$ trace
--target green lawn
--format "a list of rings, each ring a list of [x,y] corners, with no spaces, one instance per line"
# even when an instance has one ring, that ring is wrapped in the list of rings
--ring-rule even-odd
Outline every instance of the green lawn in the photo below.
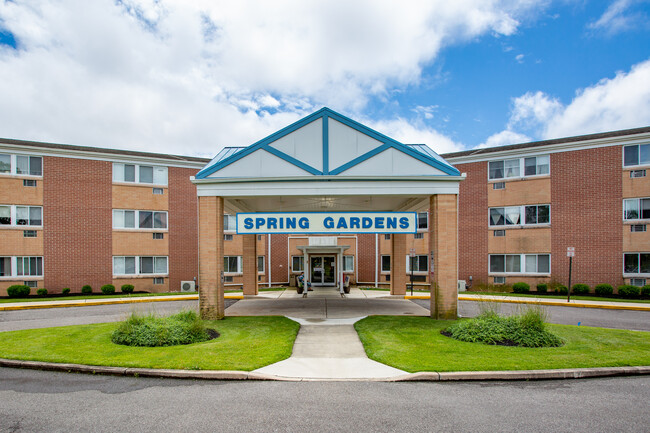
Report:
[[[547,295],[525,294],[506,292],[472,292],[468,291],[466,292],[459,292],[459,296],[466,294],[474,295],[497,296],[522,297],[532,297],[542,299],[567,299],[567,295]],[[611,302],[650,303],[650,300],[649,300],[618,298],[610,298],[594,296],[581,296],[571,295],[572,300],[604,301]]]
[[[548,325],[548,329],[563,339],[566,345],[556,348],[531,348],[496,346],[462,342],[441,335],[439,331],[451,325],[453,321],[439,321],[424,317],[372,316],[355,323],[355,327],[369,357],[374,360],[409,372],[428,371],[471,371],[547,369],[650,365],[650,332],[618,330],[562,325]]]
[[[166,369],[221,370],[237,370],[250,371],[286,359],[291,355],[293,344],[300,326],[296,323],[284,317],[268,316],[264,317],[229,317],[223,320],[207,322],[206,326],[217,330],[222,336],[210,341],[183,346],[161,347],[129,347],[111,343],[111,334],[119,323],[111,323],[4,332],[0,333],[0,358],[79,364]]]

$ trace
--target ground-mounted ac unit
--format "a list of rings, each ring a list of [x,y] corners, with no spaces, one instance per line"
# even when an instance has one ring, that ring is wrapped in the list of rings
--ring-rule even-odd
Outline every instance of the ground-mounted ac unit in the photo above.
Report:
[[[458,292],[462,292],[466,291],[466,281],[464,280],[458,280]]]
[[[196,290],[195,285],[195,281],[181,281],[181,292],[192,292]]]

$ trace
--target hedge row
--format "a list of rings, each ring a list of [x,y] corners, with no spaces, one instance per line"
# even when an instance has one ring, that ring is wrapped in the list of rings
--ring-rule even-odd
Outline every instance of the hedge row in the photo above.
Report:
[[[7,287],[7,295],[12,298],[24,298],[29,296],[31,292],[31,288],[26,285],[22,285],[18,284]],[[116,290],[114,285],[108,284],[101,287],[102,293],[107,295],[114,294]],[[127,294],[133,293],[134,290],[134,286],[130,284],[121,285],[121,292]],[[92,294],[92,287],[89,285],[84,285],[81,290],[81,294]],[[48,294],[48,290],[44,288],[39,288],[36,292],[38,296],[45,296]],[[70,288],[63,288],[61,293],[64,295],[70,294],[71,290]]]
[[[640,288],[632,285],[624,285],[618,286],[618,294],[623,297],[633,298],[641,296],[645,297],[650,296],[650,284]],[[609,284],[599,284],[594,287],[594,293],[597,295],[612,295],[614,288]],[[571,293],[575,295],[586,295],[592,291],[588,285],[579,283],[572,286]],[[513,293],[530,293],[530,284],[523,282],[517,282],[512,285]],[[569,294],[567,286],[561,285],[555,285],[553,290],[556,294],[565,295]],[[541,283],[536,285],[538,293],[547,293],[549,289],[548,283]]]

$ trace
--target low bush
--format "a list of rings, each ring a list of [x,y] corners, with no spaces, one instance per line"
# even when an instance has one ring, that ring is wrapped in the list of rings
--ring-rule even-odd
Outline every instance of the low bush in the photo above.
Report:
[[[613,287],[609,284],[599,284],[595,286],[595,293],[598,295],[612,295],[613,293]]]
[[[104,295],[111,295],[115,294],[115,286],[111,284],[106,284],[101,287],[101,290]]]
[[[589,286],[585,284],[574,284],[572,288],[572,293],[575,295],[582,295],[587,294],[591,291],[590,290]]]
[[[640,288],[636,286],[630,285],[620,285],[622,286],[618,286],[618,294],[623,297],[631,298],[638,297],[640,294]]]
[[[29,286],[25,285],[12,285],[7,288],[7,293],[9,297],[15,298],[19,298],[28,297],[30,294],[31,290]]]
[[[530,285],[528,283],[522,282],[518,282],[513,284],[512,288],[514,293],[529,293],[530,289]]]
[[[46,296],[48,294],[48,290],[45,288],[41,288],[37,289],[37,295],[42,296]]]
[[[568,293],[568,289],[566,286],[562,285],[559,285],[554,288],[554,292],[557,294],[563,295],[567,295]]]
[[[69,288],[63,288],[62,291],[62,295],[68,295],[70,293],[71,289]]]
[[[130,284],[126,284],[121,286],[121,292],[126,294],[130,294],[133,293],[134,289],[134,286]]]
[[[539,283],[541,284],[537,284],[536,288],[539,293],[547,293],[548,291],[548,285],[544,283]]]
[[[641,288],[641,296],[650,296],[650,285],[646,285]]]
[[[531,308],[521,314],[507,317],[503,317],[493,312],[485,312],[473,319],[459,321],[441,332],[442,334],[461,341],[497,345],[532,347],[558,347],[563,345],[563,340],[546,330],[546,313],[540,308]]]
[[[81,293],[84,294],[91,294],[92,292],[92,287],[89,285],[84,285],[81,290]]]
[[[168,346],[190,344],[209,340],[210,336],[203,322],[194,311],[187,310],[168,317],[159,317],[152,314],[144,316],[134,313],[113,332],[111,339],[113,343],[130,346],[151,347]]]

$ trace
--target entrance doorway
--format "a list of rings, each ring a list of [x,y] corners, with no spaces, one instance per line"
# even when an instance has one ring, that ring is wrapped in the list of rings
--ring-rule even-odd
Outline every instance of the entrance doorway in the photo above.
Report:
[[[336,256],[310,256],[311,281],[313,286],[336,286]]]

